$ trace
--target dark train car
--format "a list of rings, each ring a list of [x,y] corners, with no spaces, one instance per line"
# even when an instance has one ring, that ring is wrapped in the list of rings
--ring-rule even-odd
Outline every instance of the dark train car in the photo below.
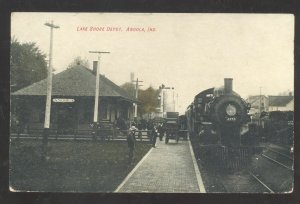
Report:
[[[258,135],[251,131],[257,129],[248,127],[250,131],[244,131],[243,136],[241,133],[243,128],[250,120],[248,113],[250,106],[237,93],[232,90],[232,78],[224,78],[224,87],[206,89],[195,96],[194,100],[187,109],[186,113],[188,130],[191,136],[191,140],[195,143],[205,146],[212,147],[212,152],[222,152],[218,156],[222,158],[222,160],[228,161],[234,157],[239,159],[244,155],[248,155],[249,150],[249,146],[253,146],[253,142],[248,143]],[[247,140],[242,137],[247,137]],[[233,154],[229,153],[233,151]]]
[[[263,123],[262,127],[262,131],[264,136],[265,141],[281,145],[283,145],[291,147],[293,146],[294,136],[294,112],[292,111],[272,111],[262,115],[261,120],[262,124]]]

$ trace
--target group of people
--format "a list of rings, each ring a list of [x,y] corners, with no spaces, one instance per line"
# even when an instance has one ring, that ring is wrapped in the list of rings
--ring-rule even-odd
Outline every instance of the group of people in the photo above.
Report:
[[[135,134],[139,129],[137,128],[135,123],[132,123],[131,127],[129,129],[127,136],[127,140],[129,151],[129,163],[132,163],[135,149],[136,147],[136,141]],[[164,133],[164,129],[163,124],[152,124],[152,125],[147,127],[148,130],[150,130],[150,132],[152,147],[155,148],[156,146],[156,141],[158,136],[161,142],[162,141]]]

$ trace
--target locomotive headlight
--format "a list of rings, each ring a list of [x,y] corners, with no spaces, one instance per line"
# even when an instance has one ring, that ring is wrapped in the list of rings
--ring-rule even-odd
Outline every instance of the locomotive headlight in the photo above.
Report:
[[[236,107],[230,104],[226,107],[226,111],[227,115],[232,116],[236,115]]]

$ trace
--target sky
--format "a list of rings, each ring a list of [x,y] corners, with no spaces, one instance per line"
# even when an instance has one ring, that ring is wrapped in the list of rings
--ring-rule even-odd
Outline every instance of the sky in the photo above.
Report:
[[[11,35],[21,42],[35,42],[42,52],[48,55],[50,44],[50,28],[43,24],[52,21],[61,28],[53,30],[53,59],[52,64],[57,73],[65,70],[72,60],[78,56],[84,59],[88,59],[91,66],[93,60],[97,60],[98,55],[89,53],[89,51],[107,51],[111,54],[102,54],[100,60],[100,73],[119,85],[130,81],[130,73],[134,72],[136,78],[142,81],[142,89],[152,86],[157,89],[161,84],[175,88],[175,97],[178,93],[177,111],[184,113],[185,109],[192,101],[195,95],[208,88],[222,86],[225,78],[233,78],[233,89],[244,98],[250,95],[258,95],[260,92],[265,95],[276,95],[281,92],[294,91],[294,16],[290,14],[210,14],[122,13],[32,13],[17,12],[11,14]]]

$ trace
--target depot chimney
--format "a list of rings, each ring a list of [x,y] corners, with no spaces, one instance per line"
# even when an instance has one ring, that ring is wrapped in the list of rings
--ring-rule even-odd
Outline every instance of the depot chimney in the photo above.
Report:
[[[224,90],[225,94],[231,93],[232,91],[232,80],[234,79],[230,78],[224,78]]]
[[[93,72],[96,76],[97,71],[97,67],[98,61],[93,61]]]

